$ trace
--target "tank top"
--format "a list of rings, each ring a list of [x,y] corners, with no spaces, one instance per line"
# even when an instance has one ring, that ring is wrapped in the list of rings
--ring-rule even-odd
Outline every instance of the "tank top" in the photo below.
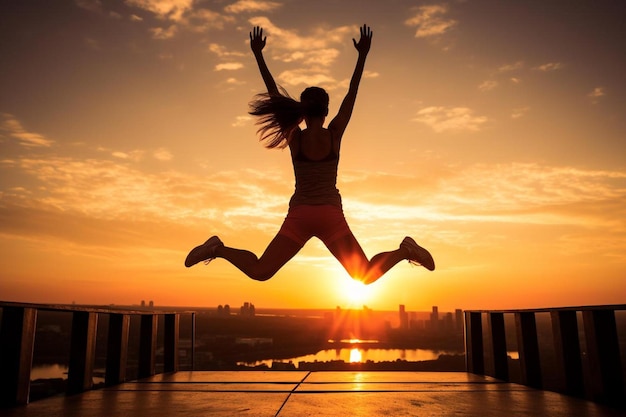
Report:
[[[320,160],[309,160],[302,152],[301,131],[295,139],[299,141],[297,154],[292,159],[295,178],[295,190],[290,200],[289,207],[293,207],[299,205],[333,205],[341,208],[342,204],[340,195],[336,185],[339,157],[338,153],[334,149],[333,139],[331,134],[331,149],[328,155]]]

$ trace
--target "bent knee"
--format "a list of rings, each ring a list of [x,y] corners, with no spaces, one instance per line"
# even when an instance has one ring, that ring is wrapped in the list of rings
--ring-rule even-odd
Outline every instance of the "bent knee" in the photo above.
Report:
[[[266,281],[273,277],[274,276],[276,271],[264,271],[261,270],[257,271],[252,271],[249,275],[253,280],[260,281]]]

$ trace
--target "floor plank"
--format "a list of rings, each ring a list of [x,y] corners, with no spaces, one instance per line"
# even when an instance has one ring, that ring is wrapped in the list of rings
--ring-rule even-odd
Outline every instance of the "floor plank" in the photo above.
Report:
[[[490,416],[623,417],[625,412],[590,402],[546,391],[535,390],[524,386],[498,381],[493,378],[458,372],[345,372],[265,371],[214,372],[195,371],[161,375],[72,396],[58,396],[34,402],[26,406],[2,410],[2,416],[11,417],[57,416],[70,417],[148,416],[155,417],[218,416],[292,417],[357,416]]]

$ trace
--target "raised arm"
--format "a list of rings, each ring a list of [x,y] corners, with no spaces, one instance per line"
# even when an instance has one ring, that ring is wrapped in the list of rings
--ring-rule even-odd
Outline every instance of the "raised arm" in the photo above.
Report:
[[[337,138],[341,138],[346,128],[352,113],[356,99],[358,89],[363,72],[366,58],[371,46],[371,41],[373,33],[368,25],[364,25],[360,29],[360,39],[358,43],[353,39],[354,46],[358,52],[358,59],[353,73],[348,91],[340,107],[338,113],[329,125],[329,129],[333,132],[333,136]]]
[[[268,68],[262,53],[262,51],[266,43],[266,38],[263,37],[263,29],[257,25],[250,33],[250,45],[257,62],[260,72],[269,94],[274,95],[279,95],[279,90]]]

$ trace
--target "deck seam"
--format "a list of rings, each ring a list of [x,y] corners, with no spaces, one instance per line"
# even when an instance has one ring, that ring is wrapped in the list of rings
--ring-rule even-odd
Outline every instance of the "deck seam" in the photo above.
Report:
[[[312,372],[313,371],[308,371],[306,374],[294,388],[290,391],[278,410],[277,411],[274,417],[278,417],[284,407],[289,400],[291,396],[306,379]]]

